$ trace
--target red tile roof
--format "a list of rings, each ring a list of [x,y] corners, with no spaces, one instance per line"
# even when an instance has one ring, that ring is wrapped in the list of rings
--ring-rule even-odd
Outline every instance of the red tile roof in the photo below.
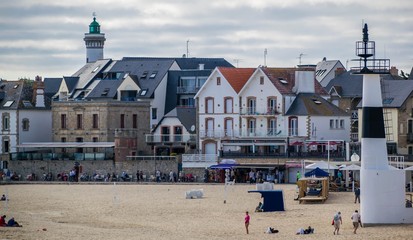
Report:
[[[273,68],[261,67],[262,70],[278,90],[281,94],[295,94],[292,90],[295,84],[295,71],[313,71],[314,73],[314,69],[310,68]],[[314,77],[315,91],[315,93],[323,95],[328,95],[328,94],[321,85]]]
[[[218,69],[225,78],[236,92],[239,93],[239,92],[254,72],[257,69],[253,68],[234,68],[218,67]]]

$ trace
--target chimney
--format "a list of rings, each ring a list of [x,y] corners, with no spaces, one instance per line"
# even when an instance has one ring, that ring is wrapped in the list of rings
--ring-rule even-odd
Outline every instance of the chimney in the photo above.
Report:
[[[301,92],[304,93],[314,93],[315,91],[315,85],[314,81],[316,81],[314,77],[314,71],[302,71],[298,70],[300,71],[295,71],[295,84],[293,88],[293,91],[297,94]]]
[[[33,86],[33,102],[36,108],[37,107],[45,107],[44,88],[44,83],[41,76],[36,76],[35,79]]]
[[[391,66],[390,70],[390,74],[393,76],[398,76],[399,74],[398,75],[398,70],[395,66]]]
[[[337,68],[335,71],[335,77],[339,76],[340,75],[346,71],[345,68]]]
[[[204,70],[204,66],[205,64],[200,63],[199,66],[199,70]]]

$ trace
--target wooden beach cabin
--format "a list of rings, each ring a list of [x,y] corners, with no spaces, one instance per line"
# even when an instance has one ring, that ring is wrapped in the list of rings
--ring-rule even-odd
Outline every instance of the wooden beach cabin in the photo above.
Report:
[[[297,184],[299,188],[298,197],[299,203],[312,202],[320,202],[324,203],[324,201],[328,198],[329,188],[328,178],[326,177],[305,177],[307,178],[302,178],[298,180]]]

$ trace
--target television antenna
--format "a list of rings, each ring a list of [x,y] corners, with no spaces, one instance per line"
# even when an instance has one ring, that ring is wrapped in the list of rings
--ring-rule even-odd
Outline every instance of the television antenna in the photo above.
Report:
[[[186,56],[188,59],[189,55],[189,43],[190,41],[189,38],[186,42]]]
[[[240,61],[241,62],[244,60],[240,59],[233,59],[233,60],[236,64],[237,69]]]
[[[305,54],[306,55],[308,54],[300,53],[298,58],[299,60],[299,65],[303,64],[302,63],[302,58]]]
[[[266,67],[267,66],[266,61],[267,54],[268,52],[266,47],[264,50],[264,66]]]

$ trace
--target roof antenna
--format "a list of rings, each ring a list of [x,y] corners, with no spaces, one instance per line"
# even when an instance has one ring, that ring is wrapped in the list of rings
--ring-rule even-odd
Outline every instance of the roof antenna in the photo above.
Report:
[[[189,43],[190,41],[189,38],[186,42],[186,56],[188,59],[189,55]]]
[[[243,59],[233,59],[233,60],[236,64],[237,69],[238,68],[239,62],[243,61],[241,60]]]
[[[302,63],[302,57],[307,54],[301,53],[300,52],[298,59],[299,57],[299,65],[303,64]]]
[[[267,48],[265,48],[264,51],[264,67],[267,67],[266,61],[267,53]]]

